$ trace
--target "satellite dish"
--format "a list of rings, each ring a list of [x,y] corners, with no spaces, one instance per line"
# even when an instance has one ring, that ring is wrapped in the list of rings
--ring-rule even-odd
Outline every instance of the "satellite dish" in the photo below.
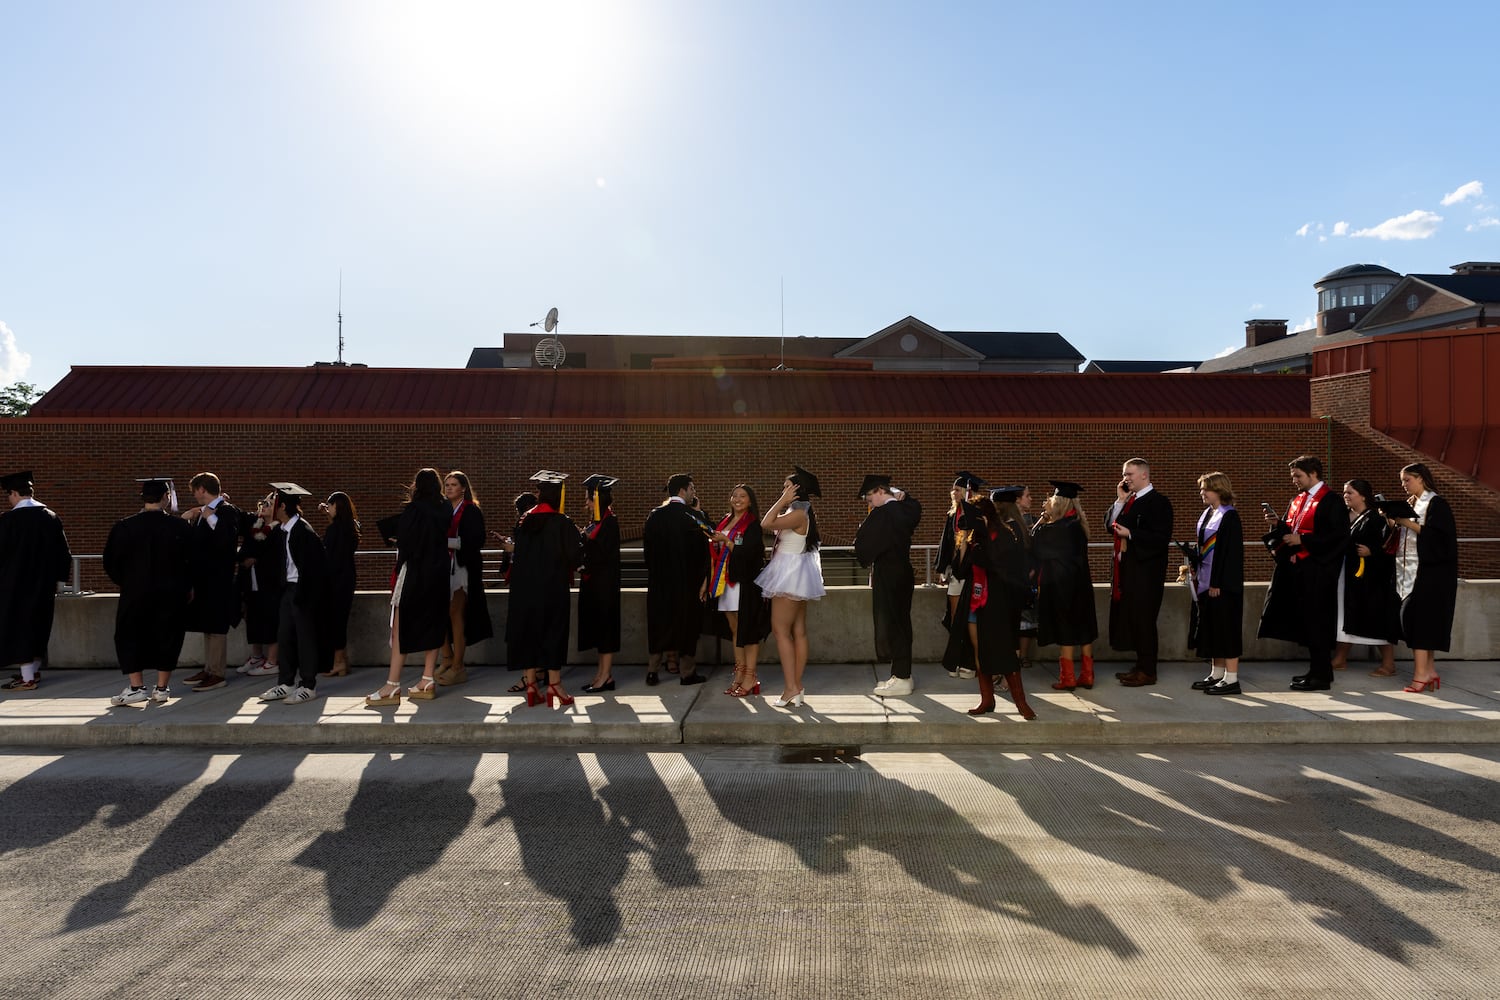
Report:
[[[537,364],[542,367],[550,367],[555,370],[561,367],[566,357],[565,350],[559,339],[548,337],[538,342],[534,351],[534,358]],[[553,317],[549,315],[549,322],[553,321]]]
[[[558,309],[554,307],[549,310],[546,316],[544,323],[544,328],[545,332],[550,333],[554,331],[558,323]]]

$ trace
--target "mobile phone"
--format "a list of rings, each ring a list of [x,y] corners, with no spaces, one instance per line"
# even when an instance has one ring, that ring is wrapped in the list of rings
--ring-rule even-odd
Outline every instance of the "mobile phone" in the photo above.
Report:
[[[1276,512],[1272,505],[1267,502],[1262,501],[1260,505],[1266,513],[1271,515],[1272,517],[1276,517]]]

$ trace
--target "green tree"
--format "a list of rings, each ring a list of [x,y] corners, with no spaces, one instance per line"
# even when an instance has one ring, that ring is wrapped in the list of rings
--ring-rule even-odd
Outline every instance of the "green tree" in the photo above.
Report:
[[[22,381],[19,381],[0,389],[0,417],[23,417],[28,414],[32,405],[43,393],[36,385]]]

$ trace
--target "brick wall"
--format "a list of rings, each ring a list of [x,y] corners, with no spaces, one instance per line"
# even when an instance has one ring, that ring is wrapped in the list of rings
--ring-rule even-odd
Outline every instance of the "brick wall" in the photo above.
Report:
[[[727,424],[590,426],[510,423],[157,423],[73,423],[32,418],[0,422],[0,439],[7,467],[35,471],[38,497],[62,515],[75,553],[99,553],[111,523],[137,509],[135,478],[171,474],[182,487],[199,470],[217,472],[234,502],[250,506],[271,480],[295,480],[321,496],[340,488],[351,494],[366,525],[399,509],[403,486],[422,465],[468,472],[493,527],[510,530],[511,499],[540,467],[571,472],[576,484],[593,471],[621,476],[614,501],[627,545],[638,537],[646,512],[662,499],[661,486],[670,473],[693,473],[707,510],[717,518],[734,483],[749,482],[765,503],[775,498],[794,461],[820,475],[825,495],[815,509],[827,544],[848,544],[864,510],[855,494],[865,473],[888,473],[922,500],[926,512],[916,540],[936,543],[953,473],[966,467],[993,482],[1027,482],[1040,497],[1049,478],[1073,479],[1087,486],[1083,502],[1095,540],[1106,540],[1098,525],[1124,460],[1139,454],[1152,462],[1155,483],[1175,502],[1178,538],[1188,539],[1199,510],[1195,478],[1215,469],[1229,474],[1251,529],[1259,525],[1257,504],[1265,499],[1283,511],[1292,493],[1285,462],[1301,453],[1327,454],[1329,423],[1320,420],[1136,423],[1077,422],[977,424],[959,427],[920,423],[870,425],[825,423],[762,425]],[[1335,423],[1331,478],[1394,472],[1397,464]],[[1270,565],[1258,545],[1248,548],[1247,578],[1267,579]],[[387,565],[368,559],[363,586],[378,586]],[[568,491],[568,510],[577,517],[582,511],[582,487]],[[1095,553],[1095,580],[1104,581],[1108,555]],[[96,569],[84,579],[90,589],[110,589]],[[1460,528],[1468,532],[1473,522],[1460,509]]]

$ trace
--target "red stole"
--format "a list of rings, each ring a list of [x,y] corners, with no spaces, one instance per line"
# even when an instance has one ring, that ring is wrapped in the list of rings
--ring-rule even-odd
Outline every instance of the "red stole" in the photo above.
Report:
[[[748,511],[731,525],[729,523],[733,515],[726,515],[717,526],[716,531],[727,534],[728,543],[712,542],[712,567],[708,597],[721,597],[729,585],[728,574],[729,559],[738,538],[746,528],[750,515]]]
[[[1299,534],[1303,534],[1303,523],[1314,520],[1316,509],[1321,500],[1328,494],[1329,488],[1325,485],[1316,495],[1306,491],[1299,494],[1294,498],[1287,513],[1286,522],[1290,531]],[[1307,558],[1308,552],[1305,544],[1296,547],[1296,551],[1291,554],[1290,559],[1293,563]],[[1310,526],[1308,533],[1313,532]]]

